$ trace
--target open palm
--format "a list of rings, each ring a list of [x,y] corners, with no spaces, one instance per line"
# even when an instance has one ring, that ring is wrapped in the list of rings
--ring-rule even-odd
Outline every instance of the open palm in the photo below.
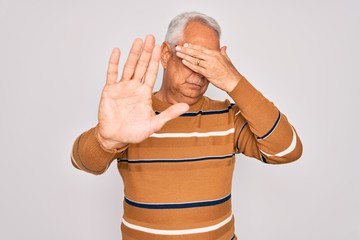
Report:
[[[118,68],[120,56],[120,49],[114,49],[111,55],[108,68],[106,83],[101,96],[98,114],[98,139],[104,147],[109,149],[116,148],[120,148],[130,143],[138,143],[146,139],[153,133],[157,131],[168,121],[177,117],[188,110],[188,105],[183,103],[173,105],[157,116],[152,108],[152,92],[158,71],[160,59],[160,47],[155,45],[155,40],[152,35],[148,35],[144,42],[140,39],[136,39],[133,43],[127,60],[124,66],[123,73],[120,81],[118,81]]]

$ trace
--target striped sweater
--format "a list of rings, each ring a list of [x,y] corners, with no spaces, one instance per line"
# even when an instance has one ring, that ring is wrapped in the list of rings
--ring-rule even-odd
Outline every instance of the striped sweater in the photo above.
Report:
[[[96,139],[96,127],[80,135],[75,141],[72,153],[72,162],[75,167],[94,174],[102,174],[113,160],[117,159],[119,171],[124,183],[124,213],[121,227],[123,240],[176,240],[180,239],[197,240],[203,239],[220,240],[236,239],[231,204],[232,177],[235,161],[235,154],[241,153],[268,163],[285,163],[298,159],[302,152],[302,145],[295,130],[282,113],[244,78],[230,94],[235,104],[227,100],[217,101],[203,97],[185,113],[179,117],[170,121],[160,130],[139,144],[131,144],[118,151],[103,149]],[[166,109],[170,105],[160,101],[153,95],[153,108],[158,113]]]

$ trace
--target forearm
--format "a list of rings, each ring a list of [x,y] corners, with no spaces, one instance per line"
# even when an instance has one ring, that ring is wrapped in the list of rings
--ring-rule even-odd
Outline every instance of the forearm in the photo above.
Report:
[[[241,136],[240,137],[246,141],[238,141],[242,149],[249,148],[258,148],[258,153],[257,158],[270,163],[282,163],[294,161],[300,157],[302,153],[302,144],[295,130],[288,121],[285,115],[280,112],[274,104],[267,99],[258,91],[243,77],[232,92],[229,93],[238,106],[247,123]],[[257,149],[248,150],[248,152],[253,152]],[[248,142],[247,146],[244,142]]]
[[[96,127],[85,132],[78,137],[75,141],[73,146],[71,159],[74,166],[79,169],[93,174],[99,174],[103,173],[114,159],[120,156],[121,152],[125,150],[126,148],[115,150],[108,150],[101,146],[99,142],[96,137],[97,131]]]

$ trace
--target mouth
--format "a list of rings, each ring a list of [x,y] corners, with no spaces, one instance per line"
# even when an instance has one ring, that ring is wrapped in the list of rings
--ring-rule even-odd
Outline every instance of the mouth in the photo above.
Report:
[[[187,82],[186,81],[187,85],[189,85],[191,89],[201,89],[203,86],[203,84],[197,83]]]

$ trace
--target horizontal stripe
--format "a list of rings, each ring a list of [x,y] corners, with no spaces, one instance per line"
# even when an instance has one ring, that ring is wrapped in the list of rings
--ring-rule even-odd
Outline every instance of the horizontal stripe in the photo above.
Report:
[[[264,163],[268,163],[265,157],[261,154],[260,153],[261,159]]]
[[[239,136],[244,128],[248,123],[249,122],[245,121],[240,129]]]
[[[234,133],[234,128],[233,128],[223,131],[203,132],[199,132],[181,133],[155,133],[150,136],[150,137],[159,138],[173,138],[184,137],[182,138],[191,137],[205,137],[220,136],[224,136]]]
[[[277,157],[281,157],[286,155],[287,154],[291,152],[295,149],[297,142],[297,136],[293,128],[292,126],[292,128],[293,136],[292,141],[289,147],[283,151],[276,154],[269,154],[261,150],[260,151],[264,154],[269,157],[273,156]]]
[[[236,148],[239,153],[240,151],[239,146],[239,142],[240,136],[243,130],[248,123],[249,122],[245,121],[240,129],[236,142]]]
[[[184,117],[191,117],[199,115],[210,115],[221,114],[229,112],[229,110],[236,104],[232,104],[228,106],[228,108],[220,110],[213,110],[205,111],[201,110],[197,112],[187,112],[179,116]],[[157,115],[161,113],[162,112],[157,111],[155,112]]]
[[[201,201],[193,202],[173,203],[144,203],[132,201],[125,197],[125,202],[130,205],[133,206],[141,208],[154,209],[174,209],[187,208],[202,207],[218,205],[223,203],[227,201],[231,198],[231,194],[230,194],[226,196],[226,197],[214,200]]]
[[[75,160],[74,155],[73,157],[73,153],[72,151],[71,158],[72,163],[80,169],[80,167]]]
[[[231,215],[223,221],[217,224],[210,226],[206,227],[189,229],[179,230],[164,230],[149,228],[140,226],[127,222],[123,217],[122,222],[126,227],[136,230],[148,233],[162,235],[183,235],[192,234],[203,233],[213,231],[218,229],[225,225],[231,221],[233,216]]]
[[[231,154],[219,156],[209,156],[198,158],[192,158],[172,159],[140,159],[136,160],[130,159],[132,160],[126,159],[118,159],[118,162],[138,163],[173,163],[190,162],[201,161],[212,160],[216,160],[229,158],[234,156],[236,154],[234,153]]]
[[[265,135],[261,137],[257,137],[258,140],[262,140],[266,138],[271,135],[271,134],[276,128],[280,120],[281,116],[281,114],[279,110],[277,121],[276,119],[274,126],[273,124],[273,126]]]

